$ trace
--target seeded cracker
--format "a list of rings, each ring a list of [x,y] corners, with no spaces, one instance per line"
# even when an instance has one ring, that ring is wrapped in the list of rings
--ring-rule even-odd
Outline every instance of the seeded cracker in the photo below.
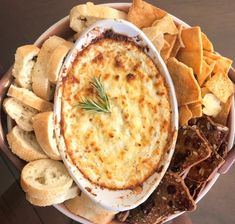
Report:
[[[199,163],[209,157],[212,151],[209,145],[202,135],[201,135],[199,130],[197,128],[193,128],[188,126],[179,128],[177,141],[174,154],[170,164],[169,168],[171,171],[180,175],[187,169]]]
[[[152,195],[143,204],[136,208],[130,211],[130,213],[125,222],[129,224],[154,224],[161,223],[166,220],[169,215],[183,211],[187,211],[196,209],[196,205],[189,192],[188,189],[184,183],[183,179],[176,175],[169,172],[167,172],[159,185]]]

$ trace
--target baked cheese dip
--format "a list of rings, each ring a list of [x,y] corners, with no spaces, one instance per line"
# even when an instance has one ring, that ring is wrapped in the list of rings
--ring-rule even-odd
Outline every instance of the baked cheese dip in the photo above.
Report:
[[[159,165],[160,161],[171,145],[171,109],[169,92],[165,80],[152,60],[143,49],[125,36],[119,35],[108,31],[98,38],[77,54],[76,58],[62,82],[61,128],[66,147],[66,151],[72,162],[82,173],[86,178],[97,185],[111,189],[130,189],[140,185],[155,172],[161,169]],[[105,99],[102,100],[102,93]]]

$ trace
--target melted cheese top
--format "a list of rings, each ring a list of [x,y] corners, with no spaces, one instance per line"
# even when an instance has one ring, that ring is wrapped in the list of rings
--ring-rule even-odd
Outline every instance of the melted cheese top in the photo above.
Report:
[[[127,189],[138,185],[142,183],[154,172],[159,168],[158,165],[163,155],[169,147],[169,141],[171,118],[171,112],[169,95],[167,86],[165,84],[164,79],[151,59],[142,50],[133,43],[129,41],[116,40],[108,38],[103,38],[91,44],[77,55],[77,57],[71,69],[63,81],[62,88],[62,106],[61,117],[62,133],[65,140],[67,153],[70,157],[72,161],[83,174],[87,178],[95,184],[112,189]],[[107,113],[87,111],[78,107],[79,102],[85,97],[94,98],[97,94],[91,86],[90,81],[95,77],[100,77],[111,104],[111,113]]]

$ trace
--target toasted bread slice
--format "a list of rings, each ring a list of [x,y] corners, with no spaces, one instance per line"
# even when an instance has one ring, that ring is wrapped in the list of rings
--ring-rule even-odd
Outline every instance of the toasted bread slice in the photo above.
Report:
[[[29,193],[31,192],[26,193],[26,199],[32,204],[38,206],[43,206],[41,207],[49,206],[54,204],[58,204],[62,203],[67,200],[74,198],[78,195],[80,191],[78,187],[74,185],[75,186],[73,186],[61,194],[59,195],[50,195],[47,197],[46,197],[42,194],[41,193],[40,197],[35,197],[34,194]]]
[[[55,138],[54,132],[53,113],[54,112],[43,112],[45,113],[40,113],[33,117],[33,126],[36,136],[37,139],[40,145],[46,154],[52,159],[57,160],[61,160],[60,154],[59,154]]]
[[[49,159],[43,159],[30,162],[24,167],[21,173],[21,185],[23,189],[26,193],[30,194],[30,197],[41,198],[45,198],[54,196],[58,196],[64,194],[72,185],[73,181],[62,162],[56,161]]]
[[[48,62],[47,67],[46,73],[48,74],[48,77],[50,81],[51,82],[55,84],[56,84],[59,74],[61,68],[63,63],[64,59],[69,51],[73,45],[72,42],[70,46],[62,45],[56,48],[51,55]],[[70,43],[69,41],[68,43]]]
[[[64,202],[64,205],[73,213],[87,219],[93,223],[98,224],[105,224],[110,223],[110,221],[114,218],[115,212],[107,210],[96,204],[87,196],[83,193],[82,193],[75,198]]]
[[[45,100],[50,100],[52,97],[52,89],[47,74],[46,75],[47,64],[51,54],[57,47],[65,43],[65,40],[61,38],[56,36],[52,36],[44,42],[40,51],[38,55],[37,61],[33,69],[32,76],[32,88],[35,94]]]
[[[86,28],[100,19],[114,18],[121,19],[126,19],[127,15],[126,13],[106,6],[96,5],[90,2],[89,1],[88,3],[75,6],[70,12],[70,26],[74,31],[79,32],[83,31]]]
[[[53,109],[53,104],[47,101],[42,99],[36,95],[31,91],[27,89],[18,87],[14,85],[11,85],[8,91],[7,95],[15,98],[25,104],[39,111],[52,111]]]
[[[34,133],[32,132],[27,132],[21,129],[17,126],[15,126],[7,135],[7,140],[12,152],[22,159],[29,162],[30,161],[38,160],[39,159],[48,158],[47,156],[41,148],[37,141]]]
[[[38,54],[40,49],[37,47],[33,45],[26,45],[19,47],[16,51],[15,58],[15,62],[13,67],[12,74],[16,79],[16,83],[20,86],[27,89],[32,89],[32,70],[35,64],[36,60]]]
[[[17,124],[20,128],[26,131],[32,131],[33,129],[32,121],[32,117],[38,113],[38,111],[22,103],[18,100],[13,98],[6,98],[3,103],[4,108],[7,113]]]

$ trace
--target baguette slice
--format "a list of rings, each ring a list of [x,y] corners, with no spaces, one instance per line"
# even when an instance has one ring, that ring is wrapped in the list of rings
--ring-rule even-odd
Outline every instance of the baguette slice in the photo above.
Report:
[[[27,89],[18,87],[14,85],[11,85],[8,91],[7,95],[15,98],[25,104],[39,111],[52,111],[53,109],[53,104],[47,101],[42,99],[36,95],[31,91]]]
[[[34,194],[29,193],[31,192],[26,193],[26,199],[32,204],[38,206],[42,206],[42,207],[46,206],[50,206],[50,205],[63,203],[65,201],[69,199],[75,198],[79,193],[80,191],[78,187],[74,185],[63,193],[59,195],[56,196],[54,195],[46,197],[42,194],[38,197],[35,197]]]
[[[47,69],[46,73],[48,74],[48,77],[51,83],[52,81],[55,85],[58,79],[59,73],[63,63],[64,59],[69,51],[73,45],[71,42],[71,46],[62,45],[56,48],[53,52],[50,57],[47,65]]]
[[[18,100],[13,98],[6,98],[3,103],[4,108],[8,115],[16,122],[19,127],[25,131],[32,131],[33,129],[32,117],[36,115],[38,112],[38,111],[22,103]]]
[[[73,213],[79,216],[83,217],[87,219],[93,223],[98,224],[105,224],[110,223],[110,222],[114,217],[116,213],[117,212],[107,210],[95,203],[87,196],[83,193],[82,193],[75,198],[64,202],[64,205]]]
[[[27,132],[21,129],[17,126],[15,126],[7,135],[7,140],[12,152],[22,159],[26,161],[32,161],[40,159],[48,158],[47,156],[41,148],[37,141],[34,133],[32,132]]]
[[[12,74],[16,79],[16,83],[20,86],[27,89],[32,89],[32,71],[36,61],[36,58],[38,54],[40,49],[37,47],[33,45],[26,45],[19,47],[16,51],[15,58],[15,62],[13,67]]]
[[[37,139],[40,145],[46,154],[52,159],[57,160],[61,160],[61,159],[57,146],[54,133],[54,129],[53,112],[43,112],[45,113],[40,113],[33,117],[33,126],[36,136]]]
[[[62,162],[56,161],[49,159],[43,159],[30,162],[24,167],[21,173],[21,184],[22,188],[26,193],[30,194],[30,197],[40,198],[42,197],[47,198],[55,196],[55,197],[64,194],[72,185],[73,181]]]
[[[40,51],[38,55],[38,58],[36,63],[33,69],[32,76],[32,87],[35,94],[45,100],[49,101],[52,97],[52,87],[50,83],[46,72],[47,64],[51,54],[56,48],[66,42],[65,41],[65,40],[61,38],[56,36],[52,36],[44,42]]]
[[[88,3],[79,5],[74,7],[70,12],[70,26],[74,31],[79,32],[83,31],[86,28],[100,19],[112,18],[121,19],[126,19],[127,15],[126,13],[106,6],[94,5],[93,3],[89,2]]]

